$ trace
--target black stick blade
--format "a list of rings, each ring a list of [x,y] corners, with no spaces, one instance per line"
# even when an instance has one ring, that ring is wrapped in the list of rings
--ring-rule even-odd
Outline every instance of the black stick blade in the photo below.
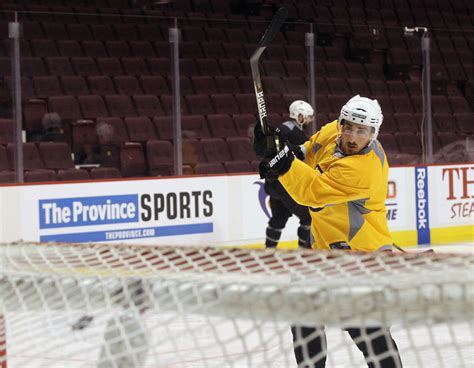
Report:
[[[273,17],[270,24],[267,28],[259,43],[259,47],[267,47],[273,40],[288,16],[288,10],[284,7],[280,7]]]

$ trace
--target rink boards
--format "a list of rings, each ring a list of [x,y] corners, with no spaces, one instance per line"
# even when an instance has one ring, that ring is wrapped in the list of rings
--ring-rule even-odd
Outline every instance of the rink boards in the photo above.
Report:
[[[270,213],[268,198],[263,187],[263,182],[256,174],[248,175],[218,175],[199,177],[129,179],[102,181],[9,186],[0,186],[0,242],[9,242],[17,240],[51,242],[121,242],[139,244],[165,244],[235,246],[259,247],[264,241],[265,229]],[[396,244],[408,246],[461,242],[474,242],[474,164],[458,164],[390,168],[388,194],[386,202],[388,223]],[[297,220],[292,217],[282,235],[282,246],[295,246]]]

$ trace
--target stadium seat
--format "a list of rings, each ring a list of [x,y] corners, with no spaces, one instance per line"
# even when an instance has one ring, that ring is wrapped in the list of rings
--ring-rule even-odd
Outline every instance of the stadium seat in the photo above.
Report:
[[[34,57],[25,57],[27,56],[21,58],[20,62],[21,72],[23,77],[28,77],[48,75],[47,69],[44,62],[44,58]]]
[[[245,93],[236,93],[235,98],[240,109],[242,113],[255,113],[257,109],[257,102],[255,98],[255,94]]]
[[[47,67],[49,71],[49,74],[56,76],[74,75],[76,74],[71,63],[70,62],[69,58],[65,57],[49,57],[45,59]]]
[[[114,85],[111,78],[107,76],[101,75],[96,76],[91,76],[87,77],[90,89],[90,93],[93,94],[103,96],[107,94],[114,94],[116,93]]]
[[[244,137],[253,137],[253,132],[254,126],[257,121],[257,119],[254,114],[248,113],[245,114],[233,115],[233,119],[239,136]]]
[[[110,116],[105,105],[104,101],[102,97],[98,95],[87,95],[85,96],[78,96],[78,101],[82,112],[82,116],[86,119],[95,119],[98,117],[103,117]]]
[[[138,77],[144,75],[149,75],[150,73],[147,64],[143,58],[137,57],[123,57],[121,60],[123,66],[124,72],[128,75]]]
[[[253,170],[249,162],[247,161],[242,160],[240,161],[228,161],[224,162],[224,166],[227,173],[233,173],[248,172],[252,172]]]
[[[95,74],[99,74],[111,76],[124,75],[125,73],[119,59],[118,58],[108,57],[104,57],[102,58],[98,58],[96,59],[98,67],[101,73],[97,73]]]
[[[94,58],[103,58],[108,57],[108,54],[105,46],[103,42],[96,40],[92,40],[90,41],[86,40],[82,42],[82,47],[84,51],[84,56]]]
[[[84,169],[68,168],[70,169],[62,169],[58,170],[58,177],[59,181],[74,181],[85,180],[89,180],[90,178],[88,171]]]
[[[172,140],[173,138],[173,118],[170,116],[154,116],[153,119],[153,124],[160,140]]]
[[[170,89],[167,84],[165,79],[161,76],[157,75],[145,75],[139,77],[140,81],[143,91],[147,94],[157,95],[158,96],[162,94],[170,94]]]
[[[42,159],[44,163],[44,167],[48,169],[64,169],[73,168],[74,164],[72,159],[72,155],[70,147],[67,143],[61,142],[39,142],[39,151]]]
[[[287,91],[283,78],[271,76],[267,76],[261,78],[266,93],[286,93]]]
[[[203,58],[201,59],[197,59],[196,62],[198,70],[200,75],[205,76],[211,76],[222,75],[219,65],[216,59],[210,58]]]
[[[129,96],[123,95],[106,95],[105,98],[106,103],[111,116],[120,117],[137,116],[137,113]]]
[[[420,122],[417,121],[412,113],[396,113],[395,112],[394,117],[397,123],[398,129],[401,132],[414,132],[412,133],[420,132],[421,127],[420,126]],[[384,126],[383,130],[385,130],[385,123],[384,121]],[[396,108],[395,111],[397,111]]]
[[[393,106],[393,110],[394,112],[403,113],[413,113],[414,111],[409,97],[400,95],[398,96],[392,96],[391,98],[391,102]],[[381,111],[385,112],[385,109]]]
[[[38,38],[40,39],[33,38],[35,39],[31,39],[30,43],[35,56],[38,57],[48,58],[49,57],[55,57],[59,56],[59,53],[57,49],[56,45],[54,41],[50,39],[44,39]]]
[[[44,165],[39,154],[38,149],[35,143],[31,142],[23,143],[23,168],[26,170],[43,169]],[[11,144],[7,144],[7,153],[8,159],[10,163],[14,164],[15,146],[12,142]]]
[[[117,93],[120,94],[132,96],[131,95],[141,94],[143,92],[142,91],[139,84],[137,79],[135,77],[131,76],[114,76],[113,79],[116,89]]]
[[[127,142],[120,148],[120,171],[124,177],[129,177],[144,176],[146,169],[146,164],[145,157],[142,145],[138,143]]]
[[[173,175],[173,149],[172,144],[168,141],[153,140],[149,140],[146,144],[146,149],[148,161],[148,171],[149,175],[155,176],[162,175]]]
[[[211,135],[216,138],[220,138],[233,137],[237,136],[237,132],[230,116],[226,114],[213,114],[208,116],[208,124]]]
[[[456,117],[457,123],[458,126],[461,132],[467,134],[474,134],[474,125],[473,116],[472,112],[468,113],[459,113],[455,112],[454,116]]]
[[[136,117],[124,117],[124,123],[128,132],[128,135],[131,142],[136,142],[143,143],[149,140],[157,140],[158,138],[156,134],[152,123],[148,117],[144,116],[140,116]]]
[[[203,52],[204,57],[209,58],[220,59],[225,58],[227,57],[226,52],[221,42],[202,42],[201,45]],[[214,41],[216,40],[211,40]]]
[[[217,113],[238,114],[240,112],[238,104],[234,98],[232,94],[213,94],[210,96],[215,112]]]
[[[471,112],[472,114],[472,111],[467,102],[465,98],[461,96],[449,96],[448,98],[452,111],[456,113],[467,113]]]
[[[44,128],[43,123],[43,119],[48,112],[48,109],[45,102],[40,99],[33,99],[28,101],[23,104],[23,128],[26,132],[31,133],[38,133],[42,132]],[[53,112],[56,110],[52,110]]]
[[[73,75],[75,76],[61,76],[60,78],[62,87],[66,95],[71,95],[75,96],[82,95],[86,95],[90,93],[89,89],[85,80],[82,76]]]
[[[219,93],[230,93],[234,94],[236,93],[240,93],[240,87],[238,81],[235,76],[224,75],[222,76],[215,76],[215,82]]]
[[[422,151],[421,142],[420,138],[412,133],[408,132],[396,132],[395,135],[396,141],[401,153],[416,155],[421,155]]]
[[[101,41],[115,41],[116,39],[113,29],[111,25],[101,24],[90,24],[90,28],[91,32],[93,36],[93,39]],[[79,22],[82,23],[89,24],[88,22]]]
[[[14,131],[14,127],[15,127],[13,119],[7,118],[0,118],[0,144],[3,145],[9,143],[13,143],[14,135],[13,137]],[[1,167],[0,170],[2,170]]]
[[[12,163],[9,159],[7,155],[7,150],[5,145],[1,144],[0,147],[0,172],[7,171],[9,171],[13,169],[13,167]]]
[[[453,132],[457,130],[456,119],[452,114],[442,113],[435,113],[432,115],[433,119],[433,131],[446,132]]]
[[[57,175],[55,171],[50,169],[36,169],[34,170],[26,170],[24,174],[24,181],[27,182],[48,182],[57,181],[58,179]]]
[[[139,40],[139,35],[135,25],[131,24],[127,24],[113,23],[113,28],[117,37],[118,40],[126,39],[127,40],[134,41]]]
[[[137,112],[139,116],[145,116],[152,117],[156,115],[163,115],[164,113],[163,109],[159,100],[155,95],[133,95],[132,98],[136,107],[137,107]]]
[[[11,171],[0,171],[0,183],[4,184],[13,183],[15,182],[15,172]]]
[[[232,159],[229,152],[226,142],[221,138],[202,138],[201,143],[204,154],[208,162],[213,163],[217,162],[222,163],[226,161],[231,161]]]
[[[91,179],[105,179],[116,178],[120,178],[122,177],[120,172],[117,168],[113,167],[96,167],[91,169],[90,174]]]
[[[199,94],[214,94],[218,92],[218,90],[216,84],[214,80],[211,76],[191,76],[191,81],[195,91]]]
[[[331,94],[339,95],[343,95],[344,94],[348,95],[350,94],[350,90],[347,83],[345,79],[341,78],[326,78],[326,81],[329,88]]]
[[[222,174],[226,173],[226,170],[222,163],[218,162],[215,162],[211,163],[199,163],[196,165],[195,172],[197,174]]]
[[[183,138],[198,138],[196,139],[205,138],[209,138],[211,135],[205,118],[201,115],[189,115],[183,116],[181,121],[182,127],[182,134]],[[210,117],[214,115],[209,115]]]
[[[120,146],[124,143],[129,141],[128,133],[122,119],[118,117],[102,117],[97,119],[96,129],[98,140],[101,145],[109,145]]]
[[[195,139],[183,139],[182,144],[182,156],[184,165],[190,165],[194,168],[198,163],[203,163],[207,162],[202,146],[199,140]]]
[[[80,119],[82,119],[82,115],[79,104],[77,100],[74,96],[53,96],[48,99],[49,112],[56,112],[63,119],[68,119],[74,121]]]
[[[231,156],[234,161],[244,160],[249,161],[258,160],[254,152],[250,138],[244,137],[227,137],[227,143]]]
[[[143,40],[138,40],[134,41],[130,41],[130,47],[132,51],[133,56],[140,58],[148,58],[155,57],[157,56],[154,49],[152,44],[150,42]]]
[[[162,35],[159,27],[155,24],[151,25],[152,24],[138,24],[137,27],[138,32],[140,36],[140,39],[147,41],[149,41],[164,40],[164,39],[163,35]]]
[[[59,55],[63,57],[80,57],[84,56],[81,46],[78,41],[70,40],[59,40],[58,42],[57,40],[58,46]]]
[[[44,76],[40,77],[32,77],[33,85],[35,89],[36,95],[39,98],[47,98],[51,96],[59,96],[63,94],[58,78],[51,76]]]
[[[73,57],[72,59],[71,57],[71,62],[77,75],[84,76],[100,75],[99,70],[96,64],[94,59],[90,57]]]
[[[208,95],[202,94],[198,94],[194,95],[189,95],[184,97],[188,105],[191,114],[196,115],[206,115],[215,113],[213,106],[210,99]]]

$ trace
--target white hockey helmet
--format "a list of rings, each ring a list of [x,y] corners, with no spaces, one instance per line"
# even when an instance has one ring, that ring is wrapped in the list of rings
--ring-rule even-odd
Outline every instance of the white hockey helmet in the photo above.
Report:
[[[371,142],[377,138],[380,127],[383,121],[383,117],[380,105],[376,99],[372,100],[372,99],[356,95],[349,100],[342,108],[338,120],[338,127],[340,132],[342,120],[366,126],[373,128],[373,133],[371,138]]]
[[[295,120],[301,128],[304,124],[309,122],[313,117],[314,111],[311,105],[308,103],[302,100],[295,100],[290,104],[289,109],[289,116],[290,118]],[[298,121],[298,117],[301,113],[304,119],[302,124],[301,125]]]

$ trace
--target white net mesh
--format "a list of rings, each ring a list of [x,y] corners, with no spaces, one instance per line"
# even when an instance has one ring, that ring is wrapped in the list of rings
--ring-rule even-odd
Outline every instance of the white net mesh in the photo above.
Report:
[[[297,367],[294,348],[301,354],[301,367],[320,367],[326,355],[326,367],[364,367],[398,367],[397,350],[387,332],[389,327],[404,367],[472,367],[474,363],[474,257],[470,255],[411,254],[296,251],[253,250],[210,248],[83,245],[56,245],[10,244],[0,246],[0,367]],[[380,339],[386,341],[387,349],[376,350]],[[366,359],[355,343],[366,346]],[[296,326],[294,345],[290,326]],[[315,350],[306,347],[321,346]]]

